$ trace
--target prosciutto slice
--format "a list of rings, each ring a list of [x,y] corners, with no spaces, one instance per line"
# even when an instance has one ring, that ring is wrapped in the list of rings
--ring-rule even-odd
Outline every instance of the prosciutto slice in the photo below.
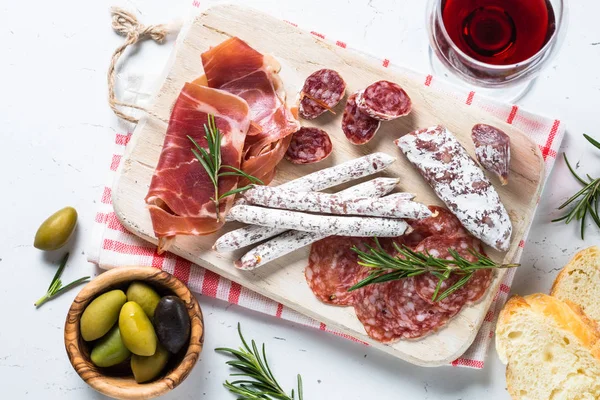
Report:
[[[174,105],[159,161],[151,181],[150,188],[146,198],[155,234],[159,240],[158,253],[167,250],[177,235],[205,235],[217,231],[224,223],[224,216],[233,203],[233,196],[226,197],[219,204],[220,217],[217,221],[215,205],[211,199],[214,195],[214,187],[207,173],[191,151],[193,145],[187,136],[192,137],[202,147],[207,148],[204,125],[208,123],[208,114],[214,115],[216,125],[223,137],[221,144],[222,165],[229,165],[239,168],[241,162],[243,146],[250,123],[248,103],[242,99],[225,91],[210,88],[191,83],[186,83]],[[219,192],[223,193],[237,187],[238,177],[226,176],[219,179]]]
[[[275,167],[282,159],[290,142],[289,136],[300,128],[299,123],[286,104],[283,86],[278,74],[280,66],[276,60],[255,50],[239,38],[233,37],[202,54],[202,61],[208,87],[217,88],[242,97],[249,104],[251,124],[244,148],[241,168],[245,172],[262,180],[266,185],[273,179]]]

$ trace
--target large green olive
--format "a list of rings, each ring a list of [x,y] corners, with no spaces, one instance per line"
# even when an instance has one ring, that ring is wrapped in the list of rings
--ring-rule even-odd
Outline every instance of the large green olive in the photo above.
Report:
[[[138,281],[131,283],[126,293],[128,301],[133,301],[140,305],[143,310],[148,317],[152,320],[154,315],[155,309],[161,297],[148,285],[141,282]]]
[[[101,367],[108,367],[116,365],[126,360],[131,354],[122,341],[118,325],[115,325],[110,332],[100,339],[91,352],[91,359],[94,365]]]
[[[112,327],[118,319],[121,308],[127,301],[125,293],[121,290],[113,290],[100,295],[87,306],[82,315],[80,321],[80,328],[82,337],[86,341],[90,341],[95,340],[105,335]]]
[[[75,228],[77,220],[77,213],[75,209],[71,207],[65,207],[50,216],[41,224],[36,233],[33,246],[41,250],[55,250],[60,248],[67,243]]]
[[[189,339],[191,326],[189,316],[184,302],[179,298],[175,296],[165,296],[160,301],[155,311],[154,318],[154,322],[158,338],[161,344],[171,353],[176,353],[180,351]]]
[[[154,355],[146,357],[137,355],[134,354],[131,359],[131,368],[136,382],[141,383],[149,381],[157,377],[167,364],[169,357],[169,352],[164,347],[159,344]]]
[[[142,356],[151,356],[155,353],[157,345],[157,337],[151,322],[140,306],[132,300],[123,305],[119,317],[119,325],[122,339],[126,347],[133,353]]]

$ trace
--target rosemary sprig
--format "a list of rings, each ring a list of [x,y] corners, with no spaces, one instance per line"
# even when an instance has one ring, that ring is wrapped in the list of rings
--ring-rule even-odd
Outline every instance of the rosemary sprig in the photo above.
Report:
[[[557,222],[564,221],[567,225],[574,219],[580,221],[580,232],[582,240],[585,238],[585,224],[587,215],[591,216],[595,224],[600,228],[600,220],[598,210],[598,206],[600,195],[600,178],[593,178],[586,173],[587,180],[579,176],[571,166],[565,153],[562,154],[569,170],[576,180],[583,185],[583,188],[577,192],[557,208],[561,210],[573,203],[575,205],[566,214],[559,218],[552,220],[552,222]],[[600,149],[600,143],[585,133],[583,136],[596,148]]]
[[[88,281],[90,277],[88,276],[80,278],[70,283],[63,287],[60,278],[68,260],[69,254],[67,252],[61,261],[60,265],[51,282],[48,288],[47,293],[34,303],[34,306],[37,308],[46,302],[60,295],[74,287],[80,284]]]
[[[237,350],[229,348],[216,348],[215,351],[228,353],[236,358],[227,362],[228,365],[240,371],[239,373],[233,373],[229,376],[236,377],[246,377],[231,382],[227,381],[223,384],[230,392],[239,395],[238,400],[296,400],[294,388],[289,395],[284,391],[276,380],[267,361],[265,345],[262,345],[262,351],[259,350],[254,340],[251,341],[249,346],[242,334],[240,325],[238,322],[238,332],[243,346]],[[298,400],[303,400],[302,380],[299,374],[297,376],[297,388]]]
[[[432,298],[433,302],[441,301],[465,285],[477,270],[486,269],[515,268],[521,264],[498,264],[487,257],[472,249],[469,250],[477,260],[472,262],[459,255],[454,249],[448,249],[452,260],[437,258],[428,253],[417,252],[405,246],[400,247],[394,242],[394,247],[398,255],[392,256],[384,250],[375,237],[376,248],[367,245],[368,251],[362,251],[355,246],[351,249],[358,254],[360,265],[373,269],[370,275],[347,290],[352,291],[368,285],[402,279],[419,275],[426,273],[430,273],[439,279]],[[463,276],[457,282],[440,294],[443,282],[449,278],[451,274],[459,274]]]
[[[222,165],[221,146],[223,136],[216,125],[214,115],[208,115],[208,125],[204,124],[205,138],[207,142],[207,150],[199,145],[189,134],[187,138],[191,141],[195,148],[191,148],[193,153],[207,173],[214,187],[214,197],[211,198],[215,205],[217,220],[220,223],[219,203],[223,198],[243,192],[251,188],[251,185],[233,189],[222,194],[219,193],[219,178],[225,176],[235,176],[245,178],[253,184],[264,184],[261,180],[248,174],[237,168],[229,165]]]

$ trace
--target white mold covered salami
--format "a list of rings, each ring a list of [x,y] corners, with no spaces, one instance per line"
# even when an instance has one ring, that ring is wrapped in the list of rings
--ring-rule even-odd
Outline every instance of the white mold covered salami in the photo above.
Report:
[[[360,111],[378,120],[385,121],[389,121],[409,114],[412,108],[412,103],[410,97],[398,84],[383,80],[373,83],[357,94],[356,103]]]
[[[325,112],[335,107],[345,95],[346,84],[341,76],[336,71],[329,69],[321,69],[311,74],[306,80],[300,94],[299,115],[305,119],[311,120],[316,118]]]
[[[395,158],[385,153],[380,152],[354,159],[332,167],[323,169],[278,186],[282,188],[300,191],[318,191],[326,189],[382,171],[395,161]],[[259,226],[248,226],[231,231],[221,236],[212,248],[218,252],[231,251],[254,244],[282,233],[287,229],[281,229]],[[235,206],[246,204],[245,199],[236,200]]]
[[[510,164],[510,139],[508,135],[499,129],[489,125],[483,124],[477,124],[472,129],[472,137],[475,147],[475,151],[477,159],[482,166],[487,170],[495,174],[503,185],[508,184],[508,179]]]
[[[441,126],[435,126],[407,134],[395,141],[411,163],[419,170],[421,174],[452,213],[458,217],[462,224],[470,233],[492,247],[500,251],[505,251],[509,248],[512,231],[512,226],[509,216],[496,191],[481,169],[454,136],[445,128]]]
[[[315,232],[330,235],[339,235],[357,237],[377,236],[382,237],[394,237],[403,235],[409,226],[403,220],[386,218],[318,215],[293,211],[266,208],[246,205],[233,207],[230,212],[232,219],[249,224],[278,228],[288,230],[293,229],[303,231]]]
[[[342,118],[342,129],[349,142],[356,145],[360,145],[368,143],[375,135],[380,126],[380,121],[361,111],[358,107],[356,102],[357,94],[353,94],[348,97]]]
[[[235,262],[235,267],[245,270],[252,270],[283,256],[327,237],[328,235],[314,232],[305,232],[293,230],[283,233],[270,240],[255,247]],[[340,192],[339,195],[348,197],[352,197],[360,195],[371,197],[380,197],[392,191],[398,182],[398,179],[390,178],[375,178],[375,179],[353,186]]]
[[[331,194],[316,192],[302,192],[292,191],[275,187],[256,186],[244,193],[244,197],[249,203],[272,208],[340,215],[372,216],[390,218],[401,218],[422,219],[433,215],[426,205],[410,200],[414,195],[407,193],[400,193],[380,198],[370,198],[361,194],[351,198],[343,194]]]
[[[309,164],[318,162],[323,160],[331,154],[333,147],[331,140],[327,132],[321,129],[313,127],[303,127],[293,134],[291,141],[285,155],[287,160],[295,164]]]

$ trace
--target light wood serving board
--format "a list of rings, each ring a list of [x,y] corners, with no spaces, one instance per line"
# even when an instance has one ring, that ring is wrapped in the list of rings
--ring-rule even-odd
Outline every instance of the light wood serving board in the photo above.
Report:
[[[442,204],[428,186],[391,141],[413,130],[438,124],[445,125],[473,155],[474,151],[470,135],[472,126],[479,122],[497,126],[511,136],[512,160],[509,186],[501,187],[496,179],[492,179],[511,217],[513,225],[512,245],[508,253],[502,254],[486,249],[494,260],[511,260],[532,218],[539,195],[543,169],[543,160],[537,146],[518,130],[481,110],[461,104],[447,95],[430,90],[400,70],[385,68],[379,63],[354,51],[342,48],[262,13],[242,7],[227,5],[212,8],[199,16],[178,43],[165,75],[165,79],[151,106],[151,111],[165,120],[169,119],[172,106],[184,83],[195,79],[203,73],[199,54],[232,36],[238,36],[259,51],[275,56],[282,65],[281,73],[289,98],[294,98],[306,77],[315,70],[329,68],[338,71],[347,82],[349,94],[375,81],[385,79],[399,83],[413,99],[413,110],[410,115],[392,122],[385,122],[373,140],[365,146],[354,146],[347,141],[341,130],[341,117],[344,101],[336,109],[337,115],[325,115],[314,121],[301,121],[305,125],[317,125],[330,133],[335,151],[328,159],[313,165],[300,166],[281,161],[274,185],[372,152],[383,151],[398,158],[385,172],[383,176],[400,177],[398,190],[416,193],[418,201],[428,204]],[[498,272],[488,293],[478,304],[466,308],[444,328],[432,335],[416,341],[403,341],[390,345],[378,343],[367,336],[352,307],[335,307],[319,302],[306,284],[303,271],[307,261],[308,248],[300,250],[251,272],[236,270],[232,264],[244,251],[222,254],[212,251],[211,247],[219,235],[240,225],[228,224],[224,230],[213,235],[201,237],[178,237],[171,251],[244,286],[404,360],[423,366],[436,366],[446,364],[459,357],[473,341],[499,285],[503,271]],[[142,120],[135,130],[113,193],[113,200],[116,214],[128,230],[153,243],[157,243],[144,199],[162,148],[166,124],[155,117],[148,116]]]

